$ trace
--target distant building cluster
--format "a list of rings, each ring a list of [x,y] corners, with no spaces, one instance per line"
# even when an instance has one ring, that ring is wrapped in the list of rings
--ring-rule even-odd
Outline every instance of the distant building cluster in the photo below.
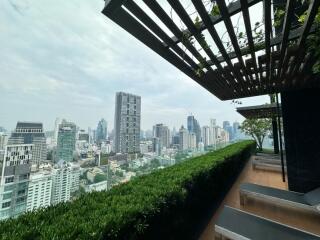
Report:
[[[239,137],[239,123],[235,122],[231,125],[228,120],[223,122],[223,127],[218,126],[215,119],[210,119],[209,124],[201,127],[199,122],[193,114],[186,117],[186,125],[182,125],[177,131],[175,127],[171,130],[165,123],[156,123],[152,129],[143,131],[141,127],[141,97],[130,93],[118,92],[115,97],[114,129],[108,130],[108,124],[104,117],[100,119],[94,128],[81,129],[73,122],[58,118],[54,121],[54,130],[45,132],[42,123],[34,122],[17,122],[15,129],[9,133],[4,128],[0,128],[0,220],[15,217],[25,212],[75,199],[83,192],[87,192],[107,190],[119,183],[128,181],[141,171],[150,172],[150,169],[157,169],[172,165],[181,160],[204,153],[209,150],[215,149]]]
[[[16,128],[11,134],[5,146],[2,146],[0,152],[0,167],[1,171],[0,194],[0,220],[18,216],[24,212],[70,200],[72,192],[78,191],[79,187],[79,181],[80,167],[66,161],[62,161],[56,165],[46,163],[46,140],[43,131],[42,123],[18,122]]]

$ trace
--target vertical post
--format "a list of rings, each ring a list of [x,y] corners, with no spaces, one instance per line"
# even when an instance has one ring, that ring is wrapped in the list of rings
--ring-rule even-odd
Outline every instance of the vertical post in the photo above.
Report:
[[[272,126],[273,138],[274,152],[275,154],[279,154],[279,144],[278,133],[277,118],[278,117],[274,116],[272,118]],[[276,99],[275,101],[275,96],[276,95],[272,94],[270,96],[270,104],[275,103]]]
[[[280,115],[281,117],[280,110],[279,101],[278,97],[278,93],[276,93],[277,112],[278,126],[279,133],[280,149],[281,164],[282,170],[282,179],[284,183],[285,181],[285,172],[284,165],[283,152],[282,139],[281,128]]]
[[[276,117],[272,117],[272,128],[273,136],[274,152],[275,154],[279,154],[279,145],[278,132],[277,119]]]
[[[109,159],[107,159],[107,192],[109,190],[110,186],[110,166]]]

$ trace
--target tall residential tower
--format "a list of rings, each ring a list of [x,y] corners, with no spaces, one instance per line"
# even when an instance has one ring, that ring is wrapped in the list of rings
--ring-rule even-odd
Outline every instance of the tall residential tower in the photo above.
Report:
[[[141,111],[141,97],[136,95],[131,94],[122,92],[116,93],[115,110],[115,114],[114,127],[115,135],[114,139],[115,151],[117,153],[133,153],[140,152],[140,133]]]

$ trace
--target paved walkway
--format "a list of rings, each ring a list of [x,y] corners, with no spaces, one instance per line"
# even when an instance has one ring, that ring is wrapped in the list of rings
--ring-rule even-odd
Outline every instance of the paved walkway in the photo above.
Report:
[[[320,214],[306,213],[301,212],[295,209],[281,207],[268,203],[251,199],[247,199],[245,207],[240,207],[239,194],[239,185],[244,182],[249,182],[266,186],[269,186],[281,189],[287,189],[287,183],[282,182],[282,178],[281,173],[263,170],[252,169],[251,158],[225,198],[219,209],[215,213],[212,217],[208,225],[203,232],[199,240],[214,240],[214,224],[224,205],[233,206],[231,207],[239,208],[276,221],[311,232],[315,233],[320,235]]]

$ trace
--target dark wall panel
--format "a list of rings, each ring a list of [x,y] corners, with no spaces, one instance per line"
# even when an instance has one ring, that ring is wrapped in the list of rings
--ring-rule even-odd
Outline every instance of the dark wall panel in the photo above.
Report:
[[[306,192],[320,186],[320,105],[320,89],[307,89],[307,90],[284,92],[281,93],[282,109],[284,128],[284,134],[285,142],[289,189],[293,191]]]

